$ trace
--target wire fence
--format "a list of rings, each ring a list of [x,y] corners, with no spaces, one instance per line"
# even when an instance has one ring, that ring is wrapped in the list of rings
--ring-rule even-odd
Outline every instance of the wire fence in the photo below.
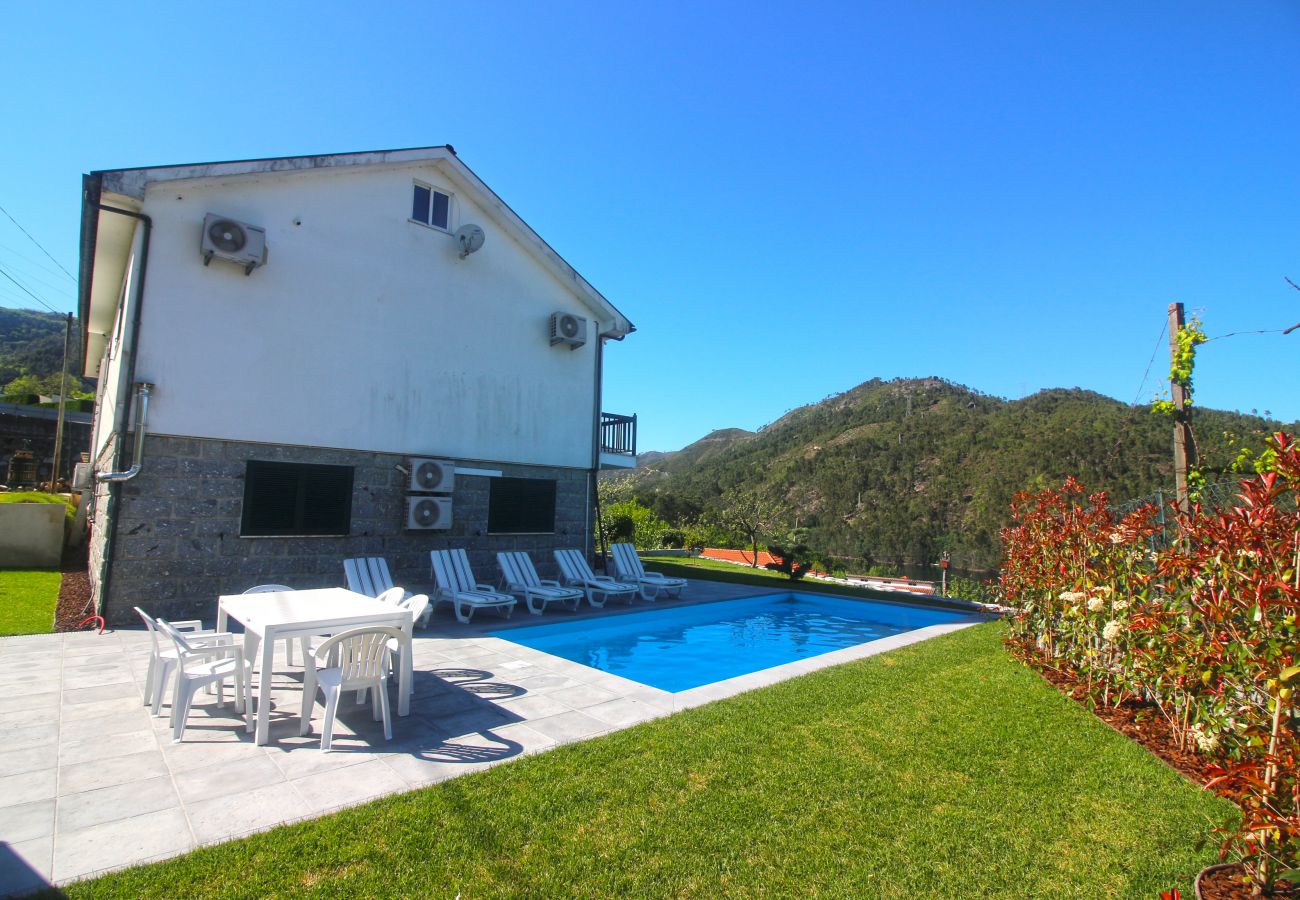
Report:
[[[1152,550],[1170,546],[1177,537],[1177,529],[1173,509],[1177,494],[1172,490],[1157,490],[1154,494],[1110,505],[1111,510],[1117,520],[1147,505],[1154,505],[1158,511],[1157,519],[1162,531],[1152,537]],[[1205,484],[1193,497],[1204,511],[1217,511],[1241,506],[1241,479]],[[1296,493],[1290,493],[1278,499],[1283,509],[1295,510],[1297,503]]]

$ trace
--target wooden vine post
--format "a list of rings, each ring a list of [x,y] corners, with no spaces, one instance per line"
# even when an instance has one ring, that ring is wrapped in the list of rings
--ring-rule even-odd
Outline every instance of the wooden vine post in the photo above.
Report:
[[[1188,406],[1188,386],[1175,376],[1171,381],[1171,397],[1174,408],[1174,466],[1176,501],[1179,510],[1184,513],[1190,512],[1189,485],[1189,474],[1195,462],[1195,445],[1192,438]],[[1179,335],[1185,325],[1184,306],[1180,301],[1168,305],[1171,368],[1176,368],[1179,361]]]

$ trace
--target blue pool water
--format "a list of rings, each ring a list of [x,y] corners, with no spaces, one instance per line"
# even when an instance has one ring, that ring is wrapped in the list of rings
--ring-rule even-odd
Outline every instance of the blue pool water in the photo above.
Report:
[[[673,693],[935,624],[953,622],[968,617],[964,613],[827,596],[789,593],[642,611],[628,614],[498,630],[492,635]]]

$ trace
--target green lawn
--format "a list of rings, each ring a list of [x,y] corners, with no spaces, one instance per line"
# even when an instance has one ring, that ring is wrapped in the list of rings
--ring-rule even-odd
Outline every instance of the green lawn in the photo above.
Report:
[[[642,560],[647,569],[661,572],[666,575],[686,578],[701,577],[711,580],[771,587],[787,586],[800,592],[836,594],[952,608],[954,604],[945,602],[939,598],[830,583],[806,578],[792,582],[783,574],[759,567],[753,568],[723,561],[702,558],[641,556]],[[965,610],[965,604],[958,604]]]
[[[0,492],[0,503],[54,503],[64,505],[66,517],[70,521],[75,517],[77,506],[77,501],[71,497],[62,495],[38,491],[22,491],[20,492]]]
[[[24,634],[51,633],[54,628],[54,618],[61,581],[61,573],[55,570],[39,569],[2,569],[0,573],[0,636]]]
[[[1003,625],[990,623],[877,657],[829,669],[603,737],[509,763],[436,786],[66,888],[75,897],[316,896],[529,897],[1029,897],[1151,897],[1177,884],[1189,896],[1193,872],[1215,860],[1214,841],[1198,849],[1210,828],[1233,817],[1232,806],[1195,786],[1054,690],[1002,651]]]

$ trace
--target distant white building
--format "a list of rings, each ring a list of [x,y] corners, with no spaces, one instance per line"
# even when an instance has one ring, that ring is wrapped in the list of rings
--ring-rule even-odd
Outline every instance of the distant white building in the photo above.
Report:
[[[589,546],[597,468],[633,465],[635,418],[600,414],[603,345],[632,333],[633,325],[445,147],[99,171],[84,177],[80,311],[86,330],[86,374],[100,377],[92,451],[96,474],[92,513],[91,581],[109,621],[127,619],[132,605],[148,604],[165,615],[211,609],[216,596],[267,581],[307,587],[342,583],[342,558],[384,554],[400,580],[427,580],[429,548],[468,547],[483,573],[495,575],[494,551],[527,548],[547,568],[553,546]]]

